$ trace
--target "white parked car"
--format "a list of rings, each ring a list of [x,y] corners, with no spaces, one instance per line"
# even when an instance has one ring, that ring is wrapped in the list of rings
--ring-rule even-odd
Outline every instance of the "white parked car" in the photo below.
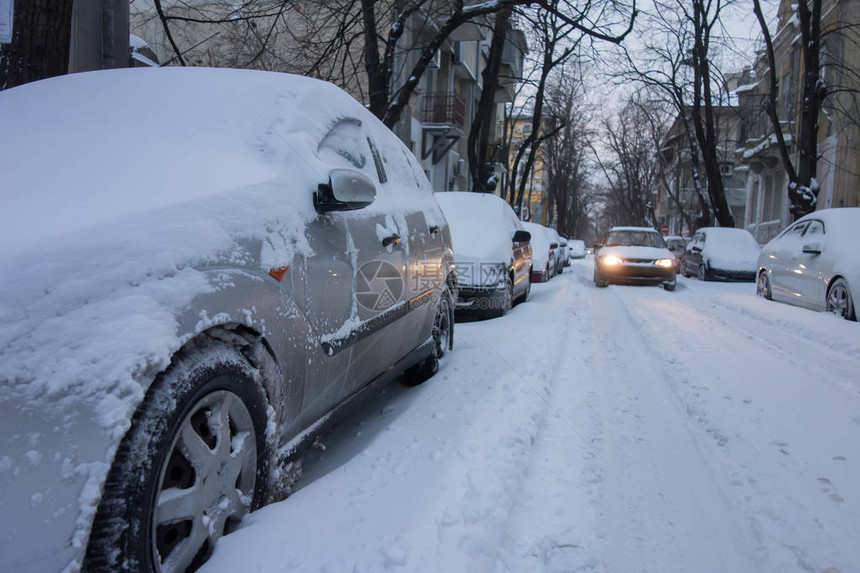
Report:
[[[756,276],[757,262],[760,251],[760,247],[751,233],[741,228],[706,227],[696,231],[687,245],[681,264],[681,271],[686,277],[695,276],[702,280],[754,281]]]
[[[569,257],[575,259],[584,258],[586,255],[587,249],[584,241],[576,239],[568,239],[568,249]]]
[[[847,319],[856,320],[860,288],[860,208],[834,208],[817,211],[801,218],[768,243],[762,250],[758,259],[757,294],[763,297],[820,311],[828,311]]]
[[[530,236],[506,201],[493,194],[468,192],[439,192],[436,197],[449,223],[457,267],[458,289],[457,309],[492,316],[504,315],[516,301],[526,301],[530,290],[532,262]]]
[[[539,224],[530,222],[522,222],[524,229],[531,234],[531,242],[533,261],[532,282],[546,282],[555,274],[556,260],[556,252],[557,247],[553,247],[554,236],[550,234],[549,229]]]

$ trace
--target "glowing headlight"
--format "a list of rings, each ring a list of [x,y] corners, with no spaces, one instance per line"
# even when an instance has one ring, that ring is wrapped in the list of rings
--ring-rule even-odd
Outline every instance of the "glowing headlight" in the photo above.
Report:
[[[659,259],[655,261],[655,265],[665,268],[670,268],[674,266],[674,263],[672,259],[667,259],[663,258],[665,259]]]
[[[601,258],[600,263],[606,266],[613,266],[617,265],[622,264],[623,260],[614,255],[608,255]]]

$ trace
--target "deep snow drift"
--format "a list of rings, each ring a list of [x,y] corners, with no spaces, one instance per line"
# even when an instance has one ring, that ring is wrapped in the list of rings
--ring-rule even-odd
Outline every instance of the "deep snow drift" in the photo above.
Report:
[[[860,324],[756,298],[753,284],[704,283],[682,277],[674,294],[655,287],[593,288],[591,259],[574,262],[570,273],[533,288],[530,300],[500,319],[457,325],[455,347],[436,376],[418,389],[391,387],[342,423],[325,441],[326,451],[309,453],[299,492],[248,517],[240,531],[221,540],[205,571],[410,572],[640,571],[725,572],[857,571],[860,565],[857,525],[860,508]]]

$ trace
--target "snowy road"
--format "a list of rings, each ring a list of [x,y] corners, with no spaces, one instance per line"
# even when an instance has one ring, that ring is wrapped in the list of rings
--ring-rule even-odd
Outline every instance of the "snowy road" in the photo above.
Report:
[[[419,388],[390,387],[341,424],[325,441],[327,451],[309,454],[299,492],[248,517],[240,531],[221,540],[205,571],[402,572],[813,572],[846,573],[860,570],[860,324],[755,298],[753,284],[706,283],[681,278],[674,294],[653,287],[592,287],[590,260],[577,261],[560,277],[533,287],[531,299],[501,319],[456,325],[456,346],[437,376]]]

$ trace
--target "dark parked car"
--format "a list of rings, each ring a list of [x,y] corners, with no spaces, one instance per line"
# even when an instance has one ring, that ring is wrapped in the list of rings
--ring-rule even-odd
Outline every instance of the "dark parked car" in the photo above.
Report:
[[[758,260],[757,295],[819,311],[826,310],[847,319],[857,320],[857,298],[860,287],[860,208],[836,208],[820,210],[803,217],[786,229],[763,248]]]
[[[530,293],[532,262],[530,236],[506,201],[493,194],[465,192],[442,192],[435,195],[450,225],[457,269],[458,287],[457,310],[495,316],[502,316],[518,301],[525,301]]]
[[[662,237],[655,229],[647,227],[612,227],[595,246],[594,275],[594,284],[598,287],[606,287],[609,283],[662,285],[666,290],[673,291],[676,285],[676,277],[673,258]]]
[[[4,569],[18,573],[67,570],[140,572],[193,570],[207,559],[219,537],[235,529],[245,513],[284,496],[293,477],[288,466],[335,415],[370,388],[404,375],[410,384],[428,378],[451,345],[456,281],[449,228],[418,162],[397,137],[358,102],[333,85],[306,77],[246,70],[190,68],[147,68],[72,74],[0,91],[0,245],[0,423],[2,431],[0,470],[0,551]]]
[[[685,277],[694,276],[702,280],[754,281],[756,276],[756,265],[760,251],[760,247],[753,236],[747,230],[735,228],[708,227],[697,230],[687,245],[682,263],[681,270]]]

